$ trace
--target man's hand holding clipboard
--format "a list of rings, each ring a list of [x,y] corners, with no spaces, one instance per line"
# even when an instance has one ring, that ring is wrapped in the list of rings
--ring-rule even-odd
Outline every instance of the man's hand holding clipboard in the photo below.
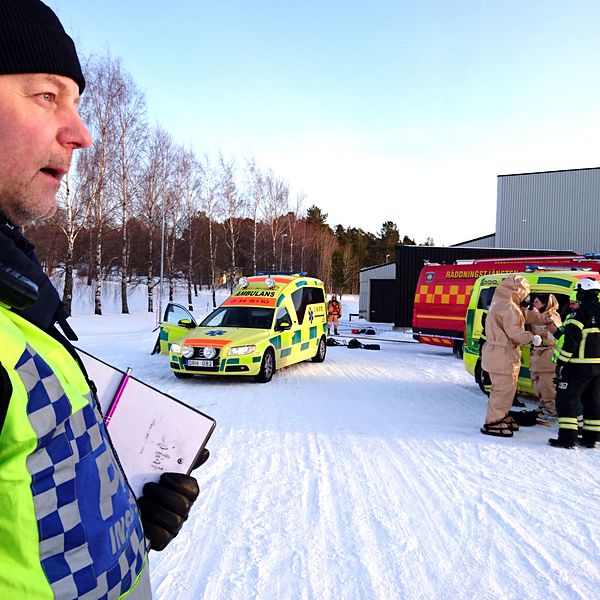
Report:
[[[177,534],[188,516],[189,511],[199,492],[197,481],[189,474],[209,459],[209,453],[205,446],[216,424],[212,418],[170,396],[159,391],[131,376],[131,369],[123,372],[79,349],[77,349],[90,379],[94,382],[107,429],[131,488],[137,499],[145,533],[152,549],[162,550]]]
[[[158,551],[163,550],[166,546],[179,532],[187,518],[192,505],[198,496],[199,488],[196,479],[188,475],[176,473],[162,473],[158,483],[149,482],[144,485],[143,494],[138,500],[138,506],[141,515],[144,532],[150,543],[151,548]],[[209,458],[209,451],[204,448],[197,463],[193,468],[201,466]]]

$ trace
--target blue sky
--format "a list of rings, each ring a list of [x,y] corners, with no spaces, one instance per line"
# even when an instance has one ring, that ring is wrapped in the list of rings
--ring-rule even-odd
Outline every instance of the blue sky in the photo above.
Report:
[[[49,0],[81,52],[118,56],[146,96],[150,118],[168,130],[177,142],[193,146],[199,155],[221,151],[240,160],[252,155],[259,165],[288,180],[293,194],[305,193],[305,208],[314,203],[329,215],[328,223],[359,227],[377,234],[384,220],[396,221],[400,231],[422,243],[430,235],[437,244],[451,244],[494,232],[498,174],[600,166],[598,155],[600,129],[599,112],[600,3],[589,1],[418,1],[214,1],[102,0]]]

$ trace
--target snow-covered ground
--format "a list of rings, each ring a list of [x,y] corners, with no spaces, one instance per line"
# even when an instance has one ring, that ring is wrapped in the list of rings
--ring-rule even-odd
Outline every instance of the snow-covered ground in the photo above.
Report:
[[[332,347],[324,364],[302,363],[278,372],[270,384],[257,384],[241,378],[178,380],[171,375],[166,358],[149,355],[155,339],[155,315],[145,313],[143,293],[133,294],[130,315],[119,315],[117,307],[105,293],[105,314],[101,317],[91,315],[91,291],[78,286],[72,324],[80,336],[79,346],[122,368],[132,367],[134,375],[214,417],[218,426],[210,442],[211,459],[195,473],[203,491],[181,533],[163,553],[150,553],[154,597],[163,600],[324,600],[600,598],[599,450],[550,448],[545,442],[555,431],[545,426],[523,428],[510,440],[480,435],[486,400],[458,360],[448,351],[412,343],[380,341],[381,351]],[[410,336],[380,326],[376,338],[410,341]],[[356,312],[357,298],[343,298],[345,313]],[[206,314],[207,300],[202,296],[196,316]],[[341,332],[348,332],[354,321],[342,323]]]

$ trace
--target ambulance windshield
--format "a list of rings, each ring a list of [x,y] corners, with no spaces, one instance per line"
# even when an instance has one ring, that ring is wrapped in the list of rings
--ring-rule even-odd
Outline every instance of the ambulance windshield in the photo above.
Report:
[[[204,319],[200,325],[208,327],[232,327],[241,328],[270,329],[273,321],[274,309],[270,308],[254,307],[220,307]]]

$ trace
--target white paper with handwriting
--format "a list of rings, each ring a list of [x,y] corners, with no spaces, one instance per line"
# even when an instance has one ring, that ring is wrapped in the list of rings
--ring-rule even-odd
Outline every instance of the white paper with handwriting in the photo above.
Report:
[[[212,418],[168,395],[163,393],[131,376],[130,371],[124,372],[77,348],[90,378],[96,386],[101,408],[110,436],[130,485],[137,498],[142,494],[143,485],[149,481],[158,481],[162,472],[189,473],[199,454],[206,444],[216,425]]]

